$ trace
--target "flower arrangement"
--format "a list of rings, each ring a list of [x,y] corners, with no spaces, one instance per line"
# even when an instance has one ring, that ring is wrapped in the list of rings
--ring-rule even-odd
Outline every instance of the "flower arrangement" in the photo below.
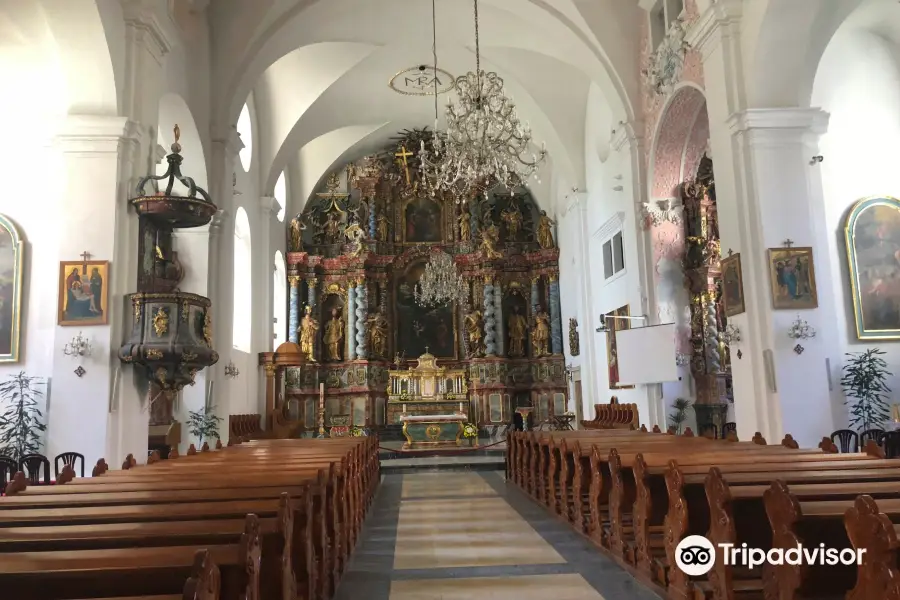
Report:
[[[399,396],[399,400],[402,402],[406,402],[408,401],[410,397],[408,393],[409,392],[403,391]]]
[[[476,438],[478,435],[478,428],[476,424],[470,423],[465,423],[463,426],[463,434],[465,438]]]
[[[349,429],[349,437],[364,437],[368,435],[364,427],[354,426]]]
[[[445,399],[449,401],[451,401],[456,399],[456,394],[455,394],[451,392],[446,394],[445,395]]]

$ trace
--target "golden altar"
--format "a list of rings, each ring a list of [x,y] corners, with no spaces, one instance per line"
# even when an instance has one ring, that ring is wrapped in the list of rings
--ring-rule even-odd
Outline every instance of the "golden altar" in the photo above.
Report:
[[[412,416],[468,414],[469,406],[465,369],[449,369],[438,366],[436,357],[427,352],[417,359],[417,366],[406,370],[389,370],[387,423],[401,423],[400,415]]]

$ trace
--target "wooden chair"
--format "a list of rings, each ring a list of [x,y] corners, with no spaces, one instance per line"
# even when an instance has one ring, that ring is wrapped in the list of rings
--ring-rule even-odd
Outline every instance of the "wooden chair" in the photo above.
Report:
[[[737,429],[736,422],[727,422],[723,425],[722,432],[722,439],[726,439],[729,433],[734,432],[736,435]]]
[[[701,431],[700,435],[712,439],[718,439],[718,427],[713,423],[705,426]]]
[[[0,495],[4,492],[6,486],[18,470],[18,463],[13,459],[7,456],[0,456]]]
[[[876,444],[880,446],[885,435],[885,430],[874,428],[862,432],[859,437],[859,443],[861,448],[865,448],[866,444],[869,440],[873,440]]]
[[[25,475],[30,485],[50,485],[50,464],[46,456],[39,454],[27,454],[22,456],[19,462],[19,468]]]
[[[65,452],[56,456],[54,460],[54,476],[57,480],[63,467],[69,465],[78,472],[77,464],[80,462],[80,475],[77,476],[84,478],[85,474],[85,460],[82,454],[75,452]]]
[[[840,453],[854,453],[858,451],[859,445],[859,436],[855,431],[848,429],[842,429],[834,431],[829,438],[838,446]]]
[[[883,448],[885,454],[885,458],[900,458],[900,431],[891,431],[885,433],[882,439]]]

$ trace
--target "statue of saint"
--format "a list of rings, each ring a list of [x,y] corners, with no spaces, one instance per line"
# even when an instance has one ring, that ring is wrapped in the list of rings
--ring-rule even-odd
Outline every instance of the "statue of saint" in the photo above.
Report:
[[[302,216],[298,214],[298,215],[290,221],[290,235],[289,252],[298,252],[302,251],[302,231],[306,229],[306,225],[302,220]]]
[[[458,218],[459,234],[459,240],[463,242],[467,242],[471,240],[471,232],[470,213],[464,206]]]
[[[541,311],[535,317],[535,324],[531,335],[532,339],[533,355],[536,359],[550,354],[549,350],[550,328],[549,316],[545,312]]]
[[[326,360],[334,362],[341,360],[341,348],[344,337],[344,324],[339,310],[335,307],[331,312],[332,318],[328,322],[325,329],[324,340],[326,351]]]
[[[468,351],[469,357],[477,357],[483,354],[484,350],[483,335],[483,316],[481,311],[475,310],[467,314],[465,318],[465,323],[468,342]]]
[[[519,306],[513,306],[511,315],[508,320],[509,347],[508,354],[511,357],[523,357],[525,354],[525,341],[527,334],[527,325],[525,317],[519,313]]]
[[[342,233],[342,228],[339,216],[334,211],[327,214],[326,220],[322,226],[326,243],[332,244],[337,243],[340,241]]]
[[[501,214],[501,219],[506,223],[508,236],[507,237],[507,242],[513,242],[517,240],[518,234],[522,227],[524,221],[524,217],[518,207],[517,207],[512,200],[509,205]]]
[[[486,259],[491,260],[503,257],[501,253],[495,249],[495,248],[499,235],[499,230],[496,225],[490,224],[482,233],[482,239],[480,249]]]
[[[541,213],[537,230],[537,241],[542,249],[548,249],[554,247],[554,241],[552,231],[552,226],[556,223],[546,215],[546,211],[541,210]]]
[[[301,351],[309,362],[315,362],[314,351],[314,347],[315,335],[319,328],[319,325],[316,319],[311,316],[311,306],[306,306],[305,313],[298,328]]]
[[[386,215],[381,213],[376,216],[376,240],[384,242],[388,241],[389,231],[389,221]]]
[[[351,256],[355,257],[362,253],[363,245],[362,241],[365,237],[365,233],[358,223],[354,221],[343,231],[351,246],[350,255]]]
[[[369,349],[373,358],[384,358],[387,354],[387,346],[388,324],[387,320],[380,312],[376,312],[368,317],[367,322],[368,329],[367,330]]]

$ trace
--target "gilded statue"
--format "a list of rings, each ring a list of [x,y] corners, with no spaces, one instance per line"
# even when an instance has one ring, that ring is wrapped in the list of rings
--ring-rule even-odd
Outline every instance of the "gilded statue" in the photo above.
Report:
[[[482,239],[480,249],[484,257],[489,260],[497,259],[502,257],[502,253],[497,251],[495,247],[498,241],[499,235],[499,230],[496,225],[491,224],[482,231]]]
[[[554,248],[554,243],[552,227],[555,223],[546,214],[542,209],[537,230],[537,239],[538,243],[542,249]]]
[[[344,234],[351,246],[350,254],[353,258],[360,255],[363,249],[363,245],[362,241],[365,235],[365,233],[358,223],[359,222],[354,222],[344,229]]]
[[[527,323],[525,317],[519,313],[519,306],[512,306],[512,313],[509,317],[507,327],[509,339],[509,344],[508,355],[511,357],[521,357],[525,356],[525,342],[527,335]]]
[[[331,312],[332,318],[328,322],[325,329],[324,340],[326,352],[326,361],[341,361],[341,348],[344,337],[344,324],[339,310],[335,307]]]
[[[481,311],[475,310],[466,315],[465,320],[465,324],[468,342],[468,357],[474,357],[481,356],[484,352],[485,348],[483,340],[483,315]]]
[[[535,315],[534,327],[531,334],[532,342],[533,354],[536,359],[550,354],[549,348],[550,332],[550,323],[549,316],[542,311]]]
[[[501,214],[501,219],[506,223],[507,229],[507,241],[511,242],[516,241],[518,234],[522,227],[524,220],[522,213],[512,200],[509,205]]]
[[[389,219],[385,214],[381,213],[376,216],[376,237],[377,241],[385,242],[388,241],[389,233]]]
[[[306,305],[305,314],[298,329],[301,351],[308,361],[315,362],[314,351],[314,344],[316,333],[319,329],[319,325],[317,321],[311,314],[311,307]]]
[[[301,215],[298,215],[290,221],[289,252],[298,252],[302,251],[302,231],[306,229],[306,225],[303,221]]]
[[[342,226],[340,218],[336,212],[329,212],[322,227],[326,243],[331,244],[339,242],[342,234]]]
[[[467,242],[471,240],[471,230],[470,213],[464,206],[458,218],[459,234],[459,240],[463,242]]]
[[[387,346],[388,324],[387,320],[379,311],[367,317],[367,332],[369,349],[373,358],[383,358],[387,356]]]

